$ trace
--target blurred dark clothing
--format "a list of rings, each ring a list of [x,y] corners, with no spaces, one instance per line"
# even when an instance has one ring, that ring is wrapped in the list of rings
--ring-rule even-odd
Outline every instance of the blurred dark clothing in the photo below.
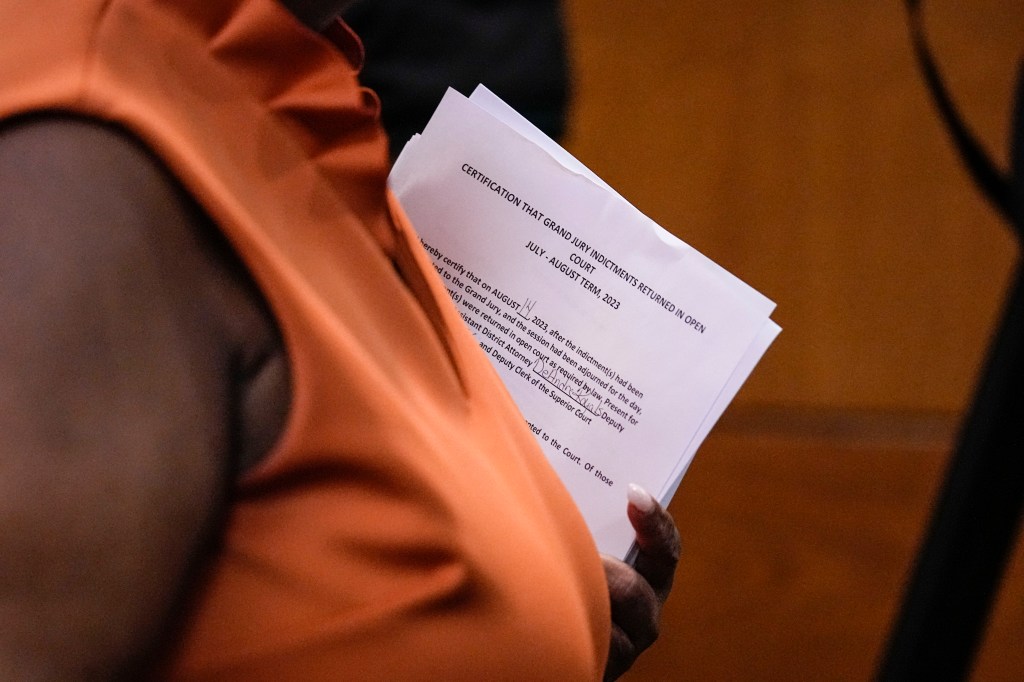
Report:
[[[365,42],[366,62],[360,79],[379,94],[382,101],[382,121],[391,139],[391,151],[394,158],[411,136],[421,131],[449,85],[467,96],[479,82],[485,85],[555,140],[564,134],[570,93],[570,69],[561,4],[556,0],[368,0],[356,3],[343,17]]]

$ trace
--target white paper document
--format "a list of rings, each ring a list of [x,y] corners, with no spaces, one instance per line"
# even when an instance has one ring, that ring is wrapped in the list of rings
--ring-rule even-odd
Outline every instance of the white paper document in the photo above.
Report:
[[[409,141],[391,172],[390,185],[408,214],[456,306],[505,383],[552,464],[577,503],[601,551],[623,559],[629,554],[634,534],[625,513],[627,484],[636,482],[667,504],[699,446],[780,330],[769,318],[775,304],[651,221],[487,90],[480,89],[469,99],[449,90],[423,133]]]

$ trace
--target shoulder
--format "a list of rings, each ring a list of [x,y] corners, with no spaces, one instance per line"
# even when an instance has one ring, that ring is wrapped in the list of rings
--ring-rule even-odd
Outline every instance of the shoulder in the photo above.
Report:
[[[0,315],[7,323],[0,340],[5,353],[21,356],[25,363],[5,365],[5,374],[48,366],[54,382],[58,373],[115,377],[115,385],[95,384],[83,399],[103,400],[105,391],[135,392],[185,401],[207,399],[203,422],[220,441],[235,441],[235,434],[222,434],[237,406],[230,402],[244,396],[247,364],[255,371],[280,348],[276,329],[260,295],[230,247],[199,206],[144,144],[122,129],[92,120],[56,114],[22,119],[0,127],[0,274]],[[164,381],[184,390],[177,393],[156,388]],[[185,415],[199,407],[190,404]]]
[[[121,395],[134,395],[140,407],[149,399],[177,400],[165,384],[188,381],[195,396],[214,395],[219,366],[229,361],[229,337],[199,323],[216,299],[204,280],[199,240],[201,215],[145,148],[127,134],[99,123],[60,115],[21,120],[0,130],[0,268],[5,283],[0,289],[0,317],[6,321],[0,338],[3,354],[0,365],[6,390],[21,389],[10,398],[22,414],[35,414],[25,433],[42,434],[60,410],[74,422],[92,406],[105,406],[104,412],[92,412],[91,429],[115,430],[116,407]],[[197,357],[207,358],[200,372],[184,376]]]
[[[46,115],[20,119],[0,127],[0,188],[5,200],[0,206],[0,221],[3,225],[4,254],[18,254],[18,258],[6,265],[31,278],[35,267],[55,268],[71,284],[87,285],[90,280],[115,275],[118,269],[123,277],[145,277],[147,273],[144,269],[123,270],[123,265],[141,265],[190,231],[195,231],[201,214],[154,157],[135,138],[114,127],[90,120],[61,115]]]
[[[0,179],[6,192],[5,213],[10,218],[10,208],[20,209],[17,219],[39,223],[51,218],[64,216],[73,208],[80,220],[93,217],[77,209],[120,209],[119,214],[99,217],[129,217],[130,209],[137,208],[135,217],[147,215],[154,208],[172,210],[183,205],[181,201],[165,201],[174,189],[170,178],[151,154],[135,137],[114,126],[90,119],[65,114],[53,113],[26,116],[0,124]],[[34,203],[41,198],[57,199],[51,203]],[[148,200],[149,206],[139,204],[140,200]]]

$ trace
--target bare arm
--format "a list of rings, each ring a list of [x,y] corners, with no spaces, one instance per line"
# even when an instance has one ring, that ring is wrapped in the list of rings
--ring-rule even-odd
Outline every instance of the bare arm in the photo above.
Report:
[[[232,418],[234,382],[240,362],[236,337],[248,321],[224,311],[239,309],[220,255],[207,239],[205,219],[145,150],[118,131],[69,118],[50,118],[0,128],[0,529],[0,679],[71,679],[107,677],[135,666],[162,633],[216,524],[235,448]]]

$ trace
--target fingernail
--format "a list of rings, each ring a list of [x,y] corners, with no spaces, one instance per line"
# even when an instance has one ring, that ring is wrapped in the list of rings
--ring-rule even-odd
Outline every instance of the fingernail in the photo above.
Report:
[[[632,505],[636,507],[641,511],[645,513],[652,511],[655,507],[656,502],[652,496],[643,488],[636,484],[631,483],[628,485],[627,496],[628,500]]]

